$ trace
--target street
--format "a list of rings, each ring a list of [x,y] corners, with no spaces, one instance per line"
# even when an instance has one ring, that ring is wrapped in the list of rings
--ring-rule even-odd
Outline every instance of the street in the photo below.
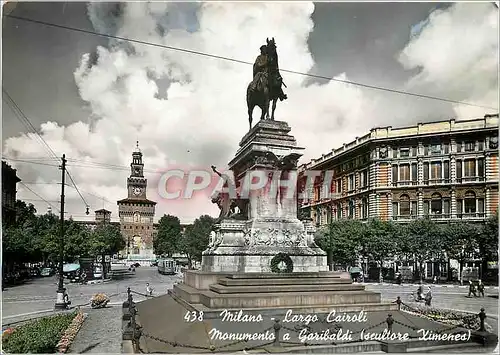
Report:
[[[66,286],[73,306],[86,304],[95,293],[104,293],[112,299],[110,305],[118,305],[125,301],[127,296],[126,290],[128,286],[134,291],[145,294],[147,282],[154,288],[153,296],[164,294],[173,287],[173,284],[181,280],[178,275],[162,275],[158,273],[156,267],[143,267],[136,268],[136,274],[130,278],[98,284],[88,285],[70,284]],[[57,280],[54,276],[49,278],[40,278],[30,281],[25,284],[7,289],[3,292],[2,315],[4,324],[26,317],[33,316],[38,312],[53,310],[56,294]],[[498,299],[491,296],[498,296],[498,289],[489,288],[485,290],[486,298],[467,298],[468,287],[433,287],[433,295],[432,306],[439,308],[445,308],[477,313],[483,306],[489,319],[493,318],[498,320]],[[383,301],[390,302],[395,300],[399,295],[403,302],[413,306],[417,303],[408,302],[408,295],[417,289],[417,285],[375,285],[367,284],[365,289],[381,293]],[[134,293],[134,300],[143,301],[146,297]],[[495,320],[493,325],[497,329]]]
[[[158,273],[156,267],[147,267],[143,266],[136,269],[136,273],[134,276],[120,280],[115,280],[99,284],[79,285],[81,284],[66,284],[66,288],[72,303],[71,306],[80,305],[88,303],[93,295],[97,293],[103,293],[109,296],[111,300],[109,305],[116,305],[120,304],[127,299],[127,287],[129,287],[134,291],[144,294],[146,293],[146,283],[149,283],[154,289],[153,295],[166,294],[167,290],[172,288],[174,283],[181,280],[178,275],[162,275]],[[5,289],[2,293],[2,315],[3,323],[8,323],[24,317],[33,316],[38,312],[48,311],[53,309],[55,304],[57,285],[57,277],[47,277],[34,279],[27,282],[25,284]],[[134,294],[134,300],[139,301],[144,300],[146,297]]]

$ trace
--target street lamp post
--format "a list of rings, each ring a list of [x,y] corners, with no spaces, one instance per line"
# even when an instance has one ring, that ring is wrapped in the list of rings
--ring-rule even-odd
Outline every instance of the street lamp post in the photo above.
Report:
[[[65,297],[65,293],[66,289],[64,288],[63,277],[64,250],[64,202],[65,196],[64,192],[65,184],[66,162],[65,154],[63,153],[61,171],[62,169],[61,199],[60,218],[60,233],[59,256],[59,280],[57,292],[57,297],[55,305],[55,309],[66,309],[67,307]]]

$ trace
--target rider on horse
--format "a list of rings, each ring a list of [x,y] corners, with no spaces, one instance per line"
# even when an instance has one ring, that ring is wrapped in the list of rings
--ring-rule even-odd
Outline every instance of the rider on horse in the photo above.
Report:
[[[253,68],[253,76],[254,80],[252,82],[253,89],[257,89],[259,83],[264,77],[268,79],[268,61],[267,46],[263,44],[260,48],[261,53],[256,59]],[[278,90],[278,98],[282,101],[287,99],[287,95],[282,90],[283,81],[278,69],[277,78],[274,78],[276,85],[279,89]]]

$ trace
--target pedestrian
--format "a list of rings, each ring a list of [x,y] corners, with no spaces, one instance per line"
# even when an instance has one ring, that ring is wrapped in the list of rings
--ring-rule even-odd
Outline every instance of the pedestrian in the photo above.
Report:
[[[425,305],[430,307],[431,306],[432,296],[432,292],[430,286],[425,296]]]
[[[475,285],[473,284],[472,280],[469,280],[469,290],[468,297],[471,297],[471,293],[472,294],[475,296],[473,297],[477,297]]]
[[[146,293],[148,296],[152,296],[153,290],[153,289],[149,284],[148,282],[146,285]]]
[[[435,275],[433,279],[433,283],[436,284],[437,282],[437,276]]]
[[[484,292],[484,287],[485,289],[484,285],[480,279],[478,280],[478,284],[477,288],[480,296],[485,297]]]

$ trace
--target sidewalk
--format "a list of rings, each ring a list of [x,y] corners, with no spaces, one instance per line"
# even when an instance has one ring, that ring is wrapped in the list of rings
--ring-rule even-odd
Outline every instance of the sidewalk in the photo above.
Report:
[[[392,286],[390,285],[397,286],[415,286],[415,287],[419,286],[419,283],[403,283],[400,285],[390,282],[384,282],[380,283],[374,282],[365,282],[359,284],[368,285],[377,285]],[[423,283],[423,285],[426,285],[431,286],[434,288],[467,288],[470,286],[466,285],[462,285],[464,286],[453,284],[441,284]],[[485,286],[485,289],[492,289],[497,290],[500,288],[497,286]]]
[[[69,353],[121,353],[122,335],[122,309],[121,302],[119,306],[109,307],[101,309],[92,309],[88,308],[83,311],[88,314],[86,319],[74,340],[69,349]]]

